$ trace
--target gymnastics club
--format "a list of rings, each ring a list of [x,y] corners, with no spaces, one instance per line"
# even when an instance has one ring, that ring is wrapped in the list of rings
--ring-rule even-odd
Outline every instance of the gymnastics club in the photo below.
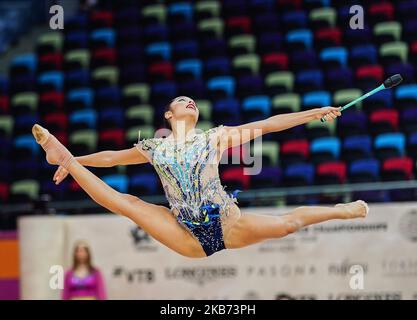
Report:
[[[401,83],[403,79],[401,75],[400,74],[396,74],[386,79],[380,86],[365,94],[345,105],[340,109],[340,112],[363,100],[376,93],[382,90],[391,88]],[[326,121],[326,116],[325,116],[320,119],[322,123]]]

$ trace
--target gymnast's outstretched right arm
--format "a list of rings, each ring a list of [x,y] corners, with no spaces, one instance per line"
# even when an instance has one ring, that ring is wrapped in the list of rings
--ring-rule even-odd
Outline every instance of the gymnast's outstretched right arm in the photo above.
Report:
[[[140,164],[150,162],[142,153],[138,152],[136,147],[131,148],[117,151],[103,151],[95,153],[88,155],[76,157],[76,160],[81,164],[85,166],[96,167],[111,167],[119,165],[125,165]],[[58,185],[68,174],[67,170],[60,166],[57,170],[54,175],[53,180]]]

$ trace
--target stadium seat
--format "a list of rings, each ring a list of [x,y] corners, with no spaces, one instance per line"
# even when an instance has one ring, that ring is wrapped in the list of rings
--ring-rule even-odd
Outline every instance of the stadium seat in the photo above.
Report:
[[[309,159],[310,148],[308,140],[288,140],[283,142],[281,146],[280,153],[281,165],[284,167],[292,163],[305,162]]]
[[[358,159],[352,162],[349,167],[349,182],[353,183],[370,182],[375,182],[380,180],[380,165],[378,160],[371,158],[367,158],[363,159]]]
[[[111,187],[122,193],[127,193],[128,189],[128,183],[129,185],[128,179],[126,175],[119,174],[117,175],[107,175],[102,177],[102,180],[106,183]]]
[[[338,160],[340,155],[341,144],[339,138],[335,137],[321,137],[315,139],[311,141],[310,147],[311,159],[314,163],[320,163],[334,160]]]
[[[404,156],[405,154],[405,138],[404,134],[400,133],[384,133],[375,137],[374,145],[375,152],[379,160],[384,160],[388,158]]]
[[[350,162],[359,159],[368,158],[372,156],[372,140],[370,136],[366,135],[353,135],[345,138],[343,142],[342,149],[342,158],[346,161]]]
[[[341,184],[345,183],[347,174],[346,171],[346,163],[339,161],[335,161],[331,162],[325,162],[318,165],[316,169],[316,178],[317,184]]]
[[[237,168],[231,167],[233,168],[228,168],[223,170],[220,175],[223,182],[225,186],[227,186],[228,190],[233,190],[237,189],[242,190],[246,190],[250,188],[250,177],[252,176],[244,174],[244,169],[241,167],[235,167]]]
[[[284,171],[283,184],[288,187],[293,186],[303,186],[310,185],[314,184],[315,169],[312,163],[296,163],[288,166]]]

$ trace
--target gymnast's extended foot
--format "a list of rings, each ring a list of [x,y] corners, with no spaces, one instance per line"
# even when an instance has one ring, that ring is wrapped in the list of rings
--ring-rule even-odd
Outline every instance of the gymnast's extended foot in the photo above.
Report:
[[[334,206],[340,208],[344,209],[344,214],[343,212],[342,218],[346,219],[357,218],[364,218],[368,214],[369,210],[368,204],[362,200],[357,200],[357,201],[346,203],[339,203]]]
[[[64,146],[46,129],[37,124],[35,124],[32,129],[32,132],[36,140],[46,152],[46,159],[49,164],[60,165],[67,169],[74,160],[73,156],[68,150],[65,146]]]

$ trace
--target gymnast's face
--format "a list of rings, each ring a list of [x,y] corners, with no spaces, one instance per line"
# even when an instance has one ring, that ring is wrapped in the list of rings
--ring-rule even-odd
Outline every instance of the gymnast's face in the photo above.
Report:
[[[191,121],[194,125],[197,123],[199,115],[199,111],[197,106],[194,100],[188,97],[184,96],[179,96],[171,101],[169,110],[165,114],[165,118],[170,121],[172,126],[172,120],[176,120]]]

